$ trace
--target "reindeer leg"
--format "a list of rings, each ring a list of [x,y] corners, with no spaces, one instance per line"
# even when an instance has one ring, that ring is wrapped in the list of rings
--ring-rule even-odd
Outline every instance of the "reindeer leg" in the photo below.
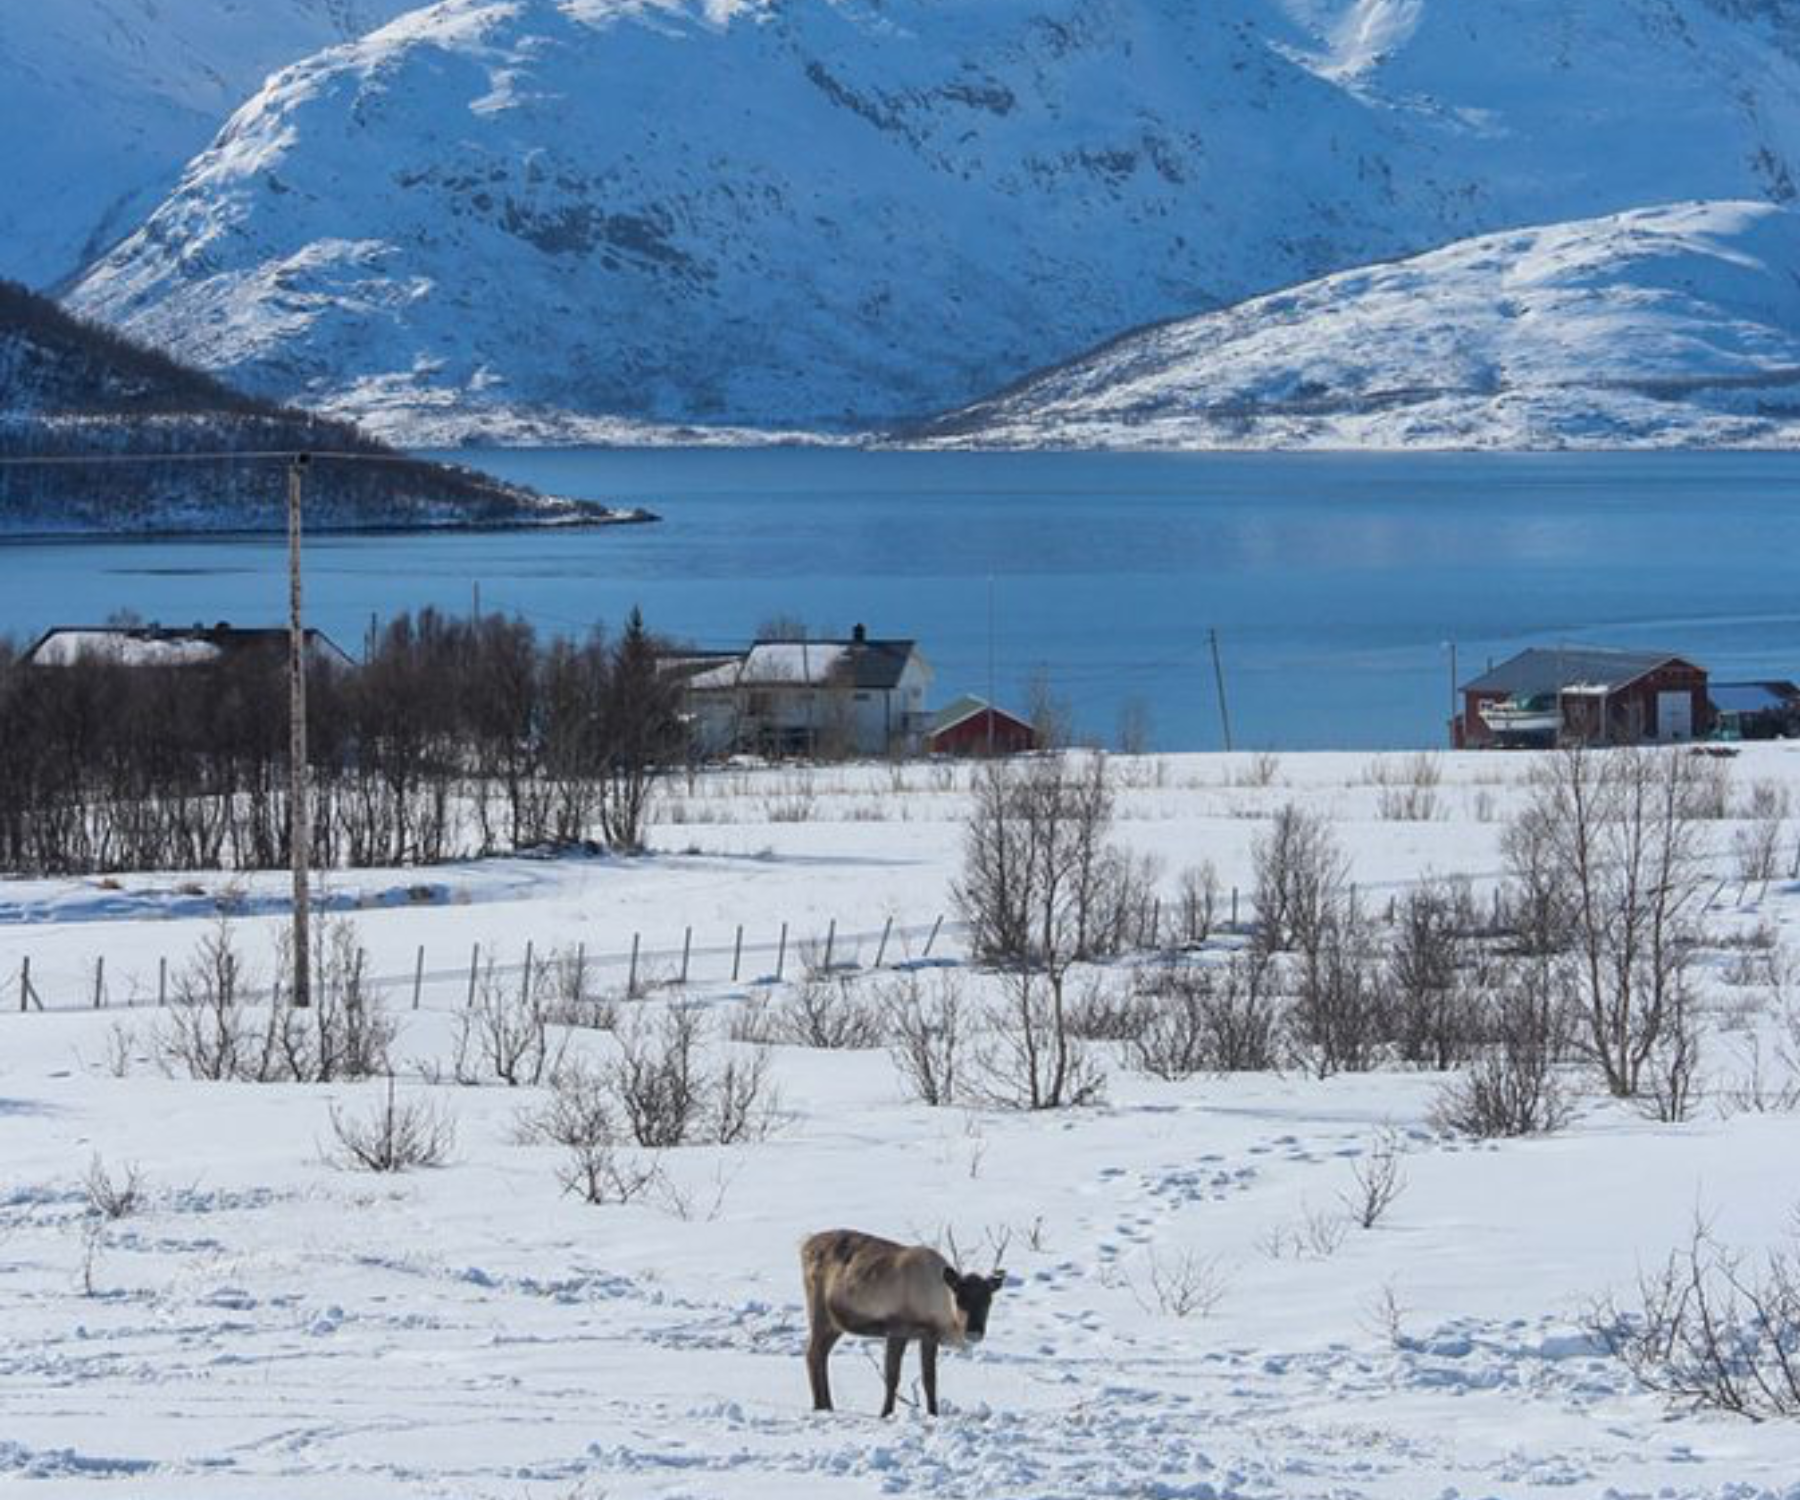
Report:
[[[885,1402],[880,1414],[883,1419],[891,1416],[895,1410],[898,1385],[900,1380],[907,1341],[904,1337],[889,1337],[886,1342],[885,1371]]]
[[[937,1368],[938,1340],[928,1337],[921,1340],[920,1357],[923,1387],[928,1415],[938,1416],[937,1389]]]
[[[830,1352],[840,1336],[837,1330],[825,1324],[814,1324],[806,1355],[806,1362],[815,1411],[829,1411],[833,1409],[828,1373],[828,1360]]]

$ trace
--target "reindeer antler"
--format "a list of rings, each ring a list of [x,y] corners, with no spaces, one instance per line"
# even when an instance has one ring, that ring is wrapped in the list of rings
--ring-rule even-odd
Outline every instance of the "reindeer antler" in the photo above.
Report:
[[[991,1227],[986,1232],[986,1238],[994,1253],[994,1269],[997,1271],[1001,1269],[1005,1253],[1012,1237],[1012,1227],[1003,1225],[998,1235]]]

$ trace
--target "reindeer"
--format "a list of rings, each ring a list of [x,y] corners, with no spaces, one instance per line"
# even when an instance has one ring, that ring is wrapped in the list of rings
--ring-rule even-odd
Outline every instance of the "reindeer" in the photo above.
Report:
[[[832,1410],[827,1358],[839,1338],[845,1334],[886,1340],[884,1418],[893,1414],[907,1342],[918,1339],[927,1412],[937,1416],[937,1354],[940,1343],[977,1343],[984,1337],[991,1299],[1007,1278],[998,1267],[992,1275],[961,1274],[931,1247],[903,1245],[858,1231],[836,1230],[813,1235],[802,1245],[801,1256],[810,1332],[806,1358],[815,1410]]]

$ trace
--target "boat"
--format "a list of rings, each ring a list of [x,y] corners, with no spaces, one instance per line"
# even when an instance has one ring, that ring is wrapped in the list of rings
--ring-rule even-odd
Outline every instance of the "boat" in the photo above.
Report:
[[[1513,698],[1488,702],[1479,706],[1479,712],[1483,720],[1497,736],[1553,736],[1559,728],[1561,715],[1558,697],[1554,694],[1543,694],[1524,698]]]

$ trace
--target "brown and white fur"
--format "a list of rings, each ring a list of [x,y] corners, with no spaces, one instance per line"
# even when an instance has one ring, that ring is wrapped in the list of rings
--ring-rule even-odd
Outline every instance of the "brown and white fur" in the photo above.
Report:
[[[884,1418],[893,1414],[906,1345],[915,1338],[920,1344],[921,1375],[928,1413],[937,1415],[937,1356],[939,1344],[977,1343],[984,1337],[990,1300],[1006,1279],[1002,1271],[989,1276],[961,1274],[928,1246],[907,1246],[853,1230],[833,1230],[810,1236],[802,1246],[801,1256],[810,1334],[806,1359],[815,1410],[832,1410],[827,1358],[839,1338],[846,1334],[886,1340]]]

